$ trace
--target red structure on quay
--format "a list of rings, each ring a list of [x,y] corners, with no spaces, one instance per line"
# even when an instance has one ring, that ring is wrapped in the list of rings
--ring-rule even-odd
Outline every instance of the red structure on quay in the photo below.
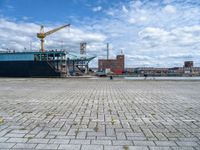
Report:
[[[118,55],[117,54],[116,59],[99,59],[98,62],[98,71],[102,71],[106,72],[104,71],[109,70],[112,72],[117,75],[120,75],[124,73],[125,67],[124,63],[125,59],[125,56],[123,55]]]

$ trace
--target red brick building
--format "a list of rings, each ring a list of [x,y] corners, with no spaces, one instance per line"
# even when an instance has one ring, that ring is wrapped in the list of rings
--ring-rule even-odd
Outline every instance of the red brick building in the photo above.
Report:
[[[125,59],[124,55],[117,55],[116,59],[99,59],[98,62],[98,71],[106,71],[106,69],[111,69],[109,70],[116,74],[121,75],[119,74],[123,74],[124,70],[124,63]]]

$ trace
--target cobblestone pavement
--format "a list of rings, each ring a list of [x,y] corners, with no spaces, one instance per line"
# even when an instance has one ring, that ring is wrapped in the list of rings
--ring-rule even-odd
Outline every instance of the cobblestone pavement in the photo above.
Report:
[[[133,81],[117,80],[111,81],[107,79],[94,80],[88,79],[0,79],[0,149],[55,149],[78,150],[171,150],[200,150],[200,82],[185,81]]]

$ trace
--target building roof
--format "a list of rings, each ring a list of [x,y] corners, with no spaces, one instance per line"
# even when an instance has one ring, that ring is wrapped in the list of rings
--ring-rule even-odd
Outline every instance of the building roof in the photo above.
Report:
[[[69,58],[71,60],[84,60],[89,61],[95,58],[97,57],[93,55],[94,56],[85,54],[80,54],[73,52],[68,52],[67,54],[67,58]]]

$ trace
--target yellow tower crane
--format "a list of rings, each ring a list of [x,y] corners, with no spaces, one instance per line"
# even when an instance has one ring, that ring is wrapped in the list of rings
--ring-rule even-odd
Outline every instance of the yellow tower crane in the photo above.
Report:
[[[44,26],[41,26],[40,33],[37,33],[37,37],[40,39],[41,43],[41,51],[44,52],[45,52],[44,45],[44,38],[49,35],[56,32],[61,29],[65,28],[66,27],[70,27],[70,24],[65,25],[54,29],[47,32],[44,32]]]

